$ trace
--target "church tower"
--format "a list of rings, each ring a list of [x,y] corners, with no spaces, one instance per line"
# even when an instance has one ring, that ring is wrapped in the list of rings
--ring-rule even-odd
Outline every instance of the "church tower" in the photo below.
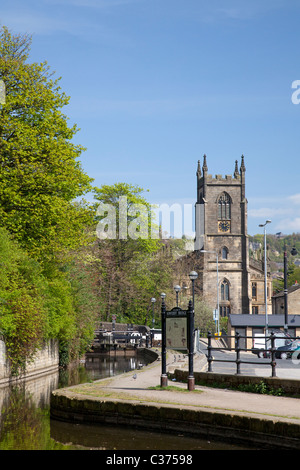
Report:
[[[206,154],[204,155],[202,168],[199,160],[196,174],[197,178],[197,201],[195,207],[195,249],[199,263],[200,270],[199,277],[200,287],[203,297],[216,309],[216,299],[219,299],[220,316],[227,316],[231,313],[248,313],[251,308],[249,258],[247,227],[247,201],[245,195],[245,174],[246,170],[243,155],[241,159],[240,169],[236,160],[233,175],[217,175],[213,177],[208,171]]]

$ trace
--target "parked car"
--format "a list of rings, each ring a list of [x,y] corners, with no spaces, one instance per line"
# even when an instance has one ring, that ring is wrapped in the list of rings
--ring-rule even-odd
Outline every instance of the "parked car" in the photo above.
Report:
[[[300,338],[296,340],[291,342],[290,343],[283,346],[278,347],[275,352],[275,358],[279,358],[284,359],[291,358],[292,356],[298,359],[300,359]],[[299,351],[298,353],[296,352]]]
[[[267,344],[265,334],[255,334],[253,340],[252,353],[257,354],[258,357],[270,357],[271,341],[268,334],[267,340]],[[280,347],[284,347],[291,343],[290,335],[280,330],[272,330],[275,336],[274,348],[278,349]]]

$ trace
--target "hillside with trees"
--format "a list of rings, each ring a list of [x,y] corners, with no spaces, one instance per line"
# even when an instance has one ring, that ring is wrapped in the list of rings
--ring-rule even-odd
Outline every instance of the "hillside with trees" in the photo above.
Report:
[[[283,290],[284,286],[283,276],[284,264],[284,254],[286,251],[288,267],[287,272],[288,287],[293,285],[296,282],[300,283],[300,233],[294,233],[290,235],[285,235],[281,233],[274,235],[268,233],[266,237],[267,247],[267,257],[271,274],[273,278],[273,290],[276,292]],[[249,236],[250,250],[250,256],[260,260],[262,260],[264,256],[264,235],[258,234],[253,237]]]

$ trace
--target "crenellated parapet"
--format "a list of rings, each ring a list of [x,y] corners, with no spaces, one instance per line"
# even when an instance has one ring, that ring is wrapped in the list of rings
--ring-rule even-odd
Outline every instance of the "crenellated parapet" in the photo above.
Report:
[[[199,159],[196,173],[197,177],[197,187],[204,186],[207,184],[233,184],[240,185],[244,180],[244,174],[246,170],[244,162],[244,157],[242,154],[241,161],[241,165],[239,170],[238,167],[238,160],[235,161],[235,166],[233,175],[227,175],[223,176],[217,173],[213,178],[213,174],[208,174],[207,158],[204,153],[203,160],[203,165],[201,170],[201,163]]]

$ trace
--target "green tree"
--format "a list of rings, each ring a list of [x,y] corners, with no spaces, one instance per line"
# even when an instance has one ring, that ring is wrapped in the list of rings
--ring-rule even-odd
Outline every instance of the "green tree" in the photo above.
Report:
[[[26,361],[30,360],[41,345],[46,329],[46,317],[43,302],[43,293],[44,282],[39,265],[34,261],[29,259],[27,255],[11,238],[4,228],[0,228],[0,261],[1,265],[0,276],[0,332],[4,337],[7,350],[7,355],[11,364],[12,372],[16,374],[25,369]]]
[[[102,185],[101,188],[93,188],[94,196],[97,202],[94,206],[98,222],[98,226],[103,234],[104,228],[115,225],[115,232],[108,234],[108,238],[120,243],[114,243],[115,250],[117,249],[119,256],[119,262],[124,262],[132,256],[132,252],[155,252],[159,246],[158,234],[155,239],[152,232],[157,229],[152,210],[152,206],[142,195],[145,191],[139,186],[126,183],[117,183],[113,185]],[[112,212],[108,211],[112,207]]]
[[[95,190],[95,198],[97,202],[93,208],[99,213],[96,217],[98,223],[102,223],[101,228],[103,235],[105,226],[115,224],[115,237],[98,239],[95,250],[99,275],[99,291],[102,304],[103,318],[110,320],[112,314],[116,314],[119,321],[138,323],[142,324],[150,322],[151,297],[158,297],[160,292],[167,289],[172,282],[171,257],[163,251],[164,244],[157,238],[151,238],[151,229],[154,225],[152,218],[151,205],[142,195],[144,190],[138,186],[124,183],[117,183],[113,186],[105,185]],[[120,211],[120,200],[123,196],[126,206]]]
[[[135,322],[138,321],[143,324],[152,325],[152,307],[151,298],[154,297],[157,301],[154,306],[156,311],[156,322],[160,324],[160,296],[161,292],[166,292],[169,303],[174,296],[173,281],[174,271],[175,267],[173,258],[170,251],[164,250],[162,245],[160,250],[153,255],[143,254],[135,256],[130,262],[128,268],[130,275],[130,281],[134,287],[134,298],[132,298],[132,304],[134,304],[134,308],[130,307],[135,316]]]
[[[215,323],[213,319],[213,312],[211,308],[200,298],[195,298],[195,327],[199,329],[200,331],[201,336],[206,336],[207,331],[209,330],[213,332],[215,331]]]
[[[85,205],[72,202],[90,190],[92,180],[84,173],[78,159],[84,149],[79,145],[74,145],[71,140],[77,131],[76,125],[69,127],[66,116],[61,109],[68,104],[69,98],[60,90],[59,79],[54,79],[46,62],[42,63],[28,63],[31,40],[30,36],[14,35],[3,26],[0,32],[0,79],[4,81],[6,89],[6,101],[0,108],[0,215],[2,223],[36,259],[52,259],[58,254],[64,254],[85,242],[84,225],[89,222],[90,213]]]
[[[288,288],[292,286],[297,283],[299,284],[300,282],[300,267],[295,265],[294,263],[289,263],[287,269],[287,286]],[[273,280],[273,287],[275,292],[279,292],[284,290],[284,279],[282,278],[278,278]]]
[[[300,282],[300,267],[295,265],[296,264],[290,264],[288,268],[288,274],[287,272],[288,278],[288,287],[289,287],[297,283],[299,284]]]
[[[68,343],[68,359],[71,360],[82,356],[91,346],[94,339],[96,329],[100,318],[101,306],[101,300],[98,296],[98,289],[96,277],[97,272],[90,255],[90,250],[87,248],[83,248],[72,261],[70,261],[67,267],[67,273],[70,284],[73,306],[73,312],[74,331],[71,339]]]
[[[52,266],[52,272],[46,276],[42,267],[37,261],[30,258],[27,254],[4,228],[0,228],[0,333],[4,338],[13,374],[18,374],[25,370],[27,362],[32,359],[45,340],[54,338],[59,341],[63,355],[60,364],[65,365],[71,360],[80,357],[90,346],[94,337],[94,331],[99,312],[99,300],[97,296],[95,281],[90,263],[84,257],[75,259],[64,265],[64,269]]]

